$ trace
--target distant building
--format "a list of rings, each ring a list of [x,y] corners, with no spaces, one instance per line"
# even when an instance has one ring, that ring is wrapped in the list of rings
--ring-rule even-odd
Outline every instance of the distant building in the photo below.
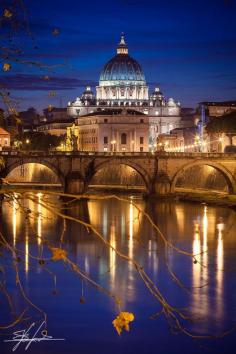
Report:
[[[229,113],[233,111],[236,111],[236,101],[225,101],[219,102],[215,101],[209,102],[210,101],[206,101],[204,102],[200,102],[196,111],[196,113],[194,116],[194,124],[199,126],[199,133],[204,130],[204,127],[209,120],[211,118],[215,118],[223,116],[225,114]]]
[[[183,130],[169,134],[162,134],[158,137],[157,142],[157,151],[164,151],[179,152],[183,152],[184,150],[184,141],[183,134],[181,134]]]
[[[44,116],[40,117],[40,121],[38,123],[35,128],[36,131],[45,133],[46,134],[56,135],[58,136],[65,135],[66,137],[67,127],[71,126],[74,122],[74,118],[69,118],[67,114],[67,108],[47,107],[49,108],[47,108],[43,110]]]
[[[10,147],[10,133],[8,132],[4,129],[0,127],[0,150],[1,150],[6,147]]]
[[[48,121],[57,121],[61,120],[65,121],[68,117],[67,112],[67,108],[66,108],[49,107],[43,110],[43,111],[45,119],[43,120]]]
[[[77,137],[77,149],[81,151],[120,152],[147,152],[149,149],[148,137],[149,131],[149,117],[142,112],[138,112],[132,109],[112,109],[91,113],[77,118],[74,126],[68,129],[67,137],[70,139],[72,135]]]
[[[219,119],[224,116],[232,112],[236,112],[236,101],[206,102],[208,101],[199,103],[198,115],[196,117],[196,121],[198,125],[199,135],[201,136],[202,144],[204,144],[202,151],[207,152],[223,152],[228,145],[235,144],[235,136],[230,143],[230,137],[225,134],[221,134],[215,133],[207,134],[205,127],[208,122],[213,119]]]
[[[218,117],[236,110],[236,101],[224,101],[220,102],[201,102],[200,105],[204,105],[206,111],[206,115],[209,117]]]
[[[176,152],[199,152],[201,151],[200,144],[201,143],[199,133],[198,135],[198,130],[197,126],[194,126],[190,127],[186,127],[173,129],[170,134],[163,134],[158,137],[157,142],[157,150],[159,151]]]
[[[89,85],[81,96],[76,98],[74,101],[68,103],[68,116],[77,118],[77,124],[81,126],[80,120],[84,121],[83,116],[94,114],[99,115],[102,110],[124,109],[136,111],[147,116],[145,120],[149,126],[148,132],[145,138],[147,145],[143,147],[144,151],[148,145],[151,151],[156,143],[156,139],[159,134],[169,134],[172,129],[179,127],[181,118],[180,113],[180,102],[175,102],[173,98],[166,99],[158,87],[150,94],[146,80],[140,64],[128,54],[128,48],[125,42],[123,34],[118,45],[116,55],[106,63],[100,75],[99,83],[96,89],[96,96],[92,91]],[[132,118],[129,114],[127,124],[132,124]],[[115,124],[115,118],[113,115],[112,121],[113,127]],[[139,142],[135,140],[135,144],[139,149]],[[95,128],[91,125],[89,128],[92,132]],[[121,116],[117,114],[117,118],[120,122]],[[127,144],[127,149],[130,149]],[[136,121],[138,118],[134,118]]]
[[[196,115],[195,109],[191,108],[187,108],[183,107],[181,109],[181,127],[190,127],[194,126],[195,122],[195,113]]]
[[[70,119],[66,118],[67,119],[60,119],[49,121],[42,122],[37,126],[36,126],[35,130],[42,133],[54,135],[59,136],[65,135],[66,137],[67,129],[67,128],[73,124],[74,123],[74,119]]]

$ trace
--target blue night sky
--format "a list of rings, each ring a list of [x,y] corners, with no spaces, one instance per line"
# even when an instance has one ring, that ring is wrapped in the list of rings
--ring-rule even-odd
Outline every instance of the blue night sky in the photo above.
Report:
[[[141,65],[151,90],[156,85],[160,87],[166,97],[172,97],[181,102],[182,106],[196,106],[198,102],[209,100],[236,100],[236,23],[235,19],[236,7],[235,0],[201,0],[197,1],[171,0],[129,0],[97,1],[47,0],[36,1],[25,0],[30,22],[30,27],[35,39],[33,40],[21,31],[18,41],[23,50],[22,59],[39,61],[48,65],[53,65],[53,69],[47,70],[24,65],[13,64],[10,72],[2,73],[0,81],[8,86],[13,96],[20,100],[20,108],[25,109],[33,105],[40,110],[50,104],[57,106],[62,102],[63,106],[80,94],[87,83],[93,86],[97,84],[102,67],[114,54],[122,31],[124,32],[130,55],[134,57]],[[52,35],[53,28],[59,28],[60,34],[56,36]],[[49,91],[56,91],[56,97],[49,97]],[[47,74],[51,79],[47,82],[41,78]]]

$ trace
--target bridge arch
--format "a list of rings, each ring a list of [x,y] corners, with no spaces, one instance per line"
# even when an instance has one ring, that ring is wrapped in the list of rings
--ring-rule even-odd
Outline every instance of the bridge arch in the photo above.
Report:
[[[196,160],[198,161],[191,162],[186,164],[179,169],[175,174],[171,181],[171,193],[174,193],[176,189],[176,184],[179,178],[184,173],[191,168],[199,166],[200,167],[204,166],[208,166],[213,168],[217,171],[223,176],[225,181],[227,185],[229,194],[235,194],[236,192],[236,182],[233,175],[231,173],[226,167],[219,163],[217,163],[213,161],[201,160]]]
[[[111,169],[113,165],[117,166],[127,166],[134,170],[141,178],[145,187],[146,191],[150,191],[151,189],[151,179],[147,171],[138,163],[126,159],[122,159],[112,158],[111,159],[96,163],[95,164],[93,170],[93,171],[86,182],[88,188],[91,183],[92,179],[94,178],[96,174],[104,168],[111,166]]]
[[[58,179],[63,187],[64,187],[65,183],[65,177],[62,173],[54,164],[49,162],[49,161],[43,159],[33,158],[28,158],[26,159],[17,159],[13,162],[9,164],[7,163],[4,169],[1,173],[4,178],[7,178],[12,171],[17,168],[20,167],[26,166],[28,164],[34,164],[40,166],[40,165],[48,168]]]

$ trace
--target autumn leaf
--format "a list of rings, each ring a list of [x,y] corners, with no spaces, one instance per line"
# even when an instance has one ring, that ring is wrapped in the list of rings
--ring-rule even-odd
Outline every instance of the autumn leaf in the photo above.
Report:
[[[9,107],[9,109],[8,109],[10,114],[12,114],[18,116],[19,114],[17,110],[13,107]]]
[[[52,34],[56,36],[57,34],[58,36],[60,32],[58,28],[54,28],[56,29],[53,29]]]
[[[22,120],[16,117],[15,120],[15,121],[17,125],[21,125],[22,124]]]
[[[56,92],[54,91],[50,91],[49,94],[50,97],[52,97],[56,96]]]
[[[118,316],[114,319],[112,323],[116,330],[119,336],[124,328],[126,331],[129,331],[129,323],[133,321],[134,320],[134,316],[133,313],[127,312],[120,312]]]
[[[5,9],[3,14],[4,16],[4,17],[9,18],[13,17],[11,16],[13,15],[11,11],[7,9]]]
[[[51,247],[52,257],[51,259],[54,261],[62,260],[66,260],[67,256],[67,252],[64,250],[60,248],[55,248]]]
[[[8,63],[4,63],[3,66],[3,71],[7,72],[8,71],[11,69],[11,65]]]
[[[83,296],[80,297],[80,302],[81,304],[85,304],[85,297]]]

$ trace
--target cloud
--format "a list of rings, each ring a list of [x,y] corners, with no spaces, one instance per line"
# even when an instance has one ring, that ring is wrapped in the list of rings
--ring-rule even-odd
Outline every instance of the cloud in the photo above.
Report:
[[[43,91],[52,90],[69,90],[87,86],[88,85],[95,87],[97,83],[91,80],[80,79],[64,77],[50,77],[49,80],[45,80],[43,75],[35,75],[17,74],[15,75],[11,75],[0,78],[0,85],[10,90],[28,90],[32,91],[39,90]]]

